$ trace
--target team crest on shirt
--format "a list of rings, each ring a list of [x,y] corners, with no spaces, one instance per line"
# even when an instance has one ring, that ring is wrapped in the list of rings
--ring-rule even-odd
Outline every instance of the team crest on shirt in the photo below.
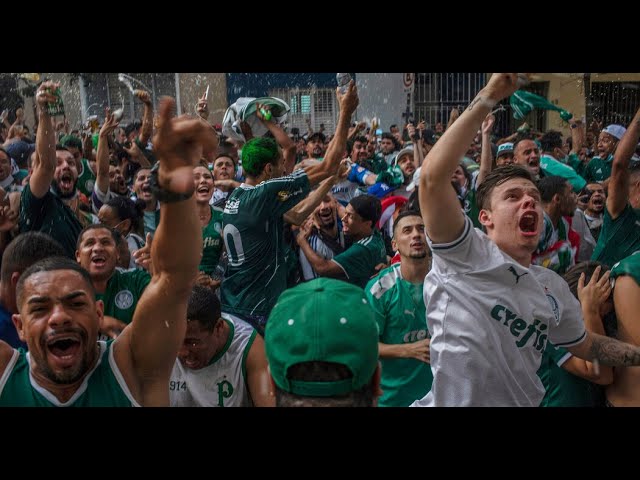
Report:
[[[238,199],[232,199],[227,201],[225,205],[224,212],[226,214],[237,214],[240,202],[240,200]]]
[[[557,301],[554,296],[549,293],[548,292],[547,288],[545,286],[545,290],[546,296],[553,311],[556,321],[557,322],[559,322],[559,306]]]
[[[213,226],[214,231],[219,234],[222,232],[222,224],[219,222],[215,222]]]
[[[134,301],[133,294],[128,290],[122,290],[116,295],[115,299],[115,303],[118,308],[122,310],[125,310],[129,308],[133,305],[133,299]]]
[[[85,187],[86,191],[91,192],[93,191],[95,181],[92,179],[90,179],[85,182]]]

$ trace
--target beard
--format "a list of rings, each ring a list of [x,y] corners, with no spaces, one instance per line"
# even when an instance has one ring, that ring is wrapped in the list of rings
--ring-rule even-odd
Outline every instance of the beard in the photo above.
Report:
[[[411,251],[409,255],[409,258],[421,259],[426,257],[427,255],[427,251],[425,250],[417,252],[414,251]]]

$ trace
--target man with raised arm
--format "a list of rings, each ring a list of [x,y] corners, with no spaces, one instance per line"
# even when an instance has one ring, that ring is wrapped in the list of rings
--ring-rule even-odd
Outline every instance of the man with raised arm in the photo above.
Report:
[[[619,142],[611,166],[611,174],[609,178],[608,191],[602,225],[596,246],[591,259],[609,265],[613,265],[640,249],[640,164],[636,163],[630,167],[630,161],[640,138],[640,108]]]
[[[268,138],[253,138],[243,146],[242,159],[246,180],[228,196],[223,215],[223,238],[228,258],[228,267],[220,290],[223,316],[246,321],[263,335],[268,315],[286,286],[286,268],[283,237],[284,215],[306,197],[311,187],[337,172],[345,149],[347,134],[351,117],[358,104],[357,90],[352,80],[345,95],[337,93],[340,106],[340,114],[335,135],[322,162],[297,170],[290,175],[285,176],[285,160],[275,141]]]
[[[546,393],[536,373],[548,338],[555,345],[564,347],[577,357],[614,366],[640,365],[640,348],[586,331],[579,304],[562,278],[552,271],[531,264],[531,256],[537,246],[543,219],[540,194],[529,171],[519,166],[501,167],[490,173],[477,191],[479,218],[487,233],[473,228],[470,220],[464,216],[450,181],[452,175],[483,120],[493,107],[516,90],[522,77],[514,73],[496,73],[460,117],[443,135],[425,159],[421,171],[419,194],[420,206],[433,256],[432,269],[425,279],[424,292],[429,329],[432,336],[430,345],[432,370],[434,378],[431,390],[423,399],[414,402],[413,406],[538,406]],[[582,313],[586,317],[598,316],[599,312],[586,307]]]
[[[151,253],[156,273],[139,302],[132,321],[115,341],[97,342],[98,331],[103,315],[102,301],[96,301],[89,273],[74,261],[61,257],[51,257],[36,263],[23,273],[17,285],[17,302],[20,313],[12,317],[20,337],[29,347],[29,357],[21,350],[15,350],[0,341],[0,406],[169,406],[169,378],[186,330],[187,303],[198,269],[201,252],[201,230],[196,213],[194,194],[193,167],[205,152],[214,151],[218,140],[212,129],[199,120],[183,118],[171,119],[175,103],[172,99],[164,99],[160,107],[159,129],[154,141],[155,152],[160,161],[155,188],[161,203],[162,215],[154,240]]]

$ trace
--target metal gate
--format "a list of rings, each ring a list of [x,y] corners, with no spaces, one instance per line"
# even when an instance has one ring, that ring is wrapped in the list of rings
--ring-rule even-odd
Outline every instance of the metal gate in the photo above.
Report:
[[[417,73],[414,97],[414,118],[416,122],[423,120],[432,128],[439,122],[446,126],[450,112],[454,107],[462,110],[467,107],[470,102],[485,84],[486,73]]]
[[[592,118],[596,118],[603,121],[603,126],[614,123],[622,125],[626,127],[632,120],[640,104],[640,82],[591,82],[590,103]]]
[[[452,108],[457,108],[462,112],[485,84],[487,77],[487,73],[417,73],[414,100],[415,121],[425,120],[429,128],[434,128],[437,123],[442,123],[446,128]],[[519,125],[526,121],[535,131],[544,131],[546,127],[546,119],[544,111],[535,110],[522,120],[518,121],[514,120],[508,100],[501,102],[505,110],[497,112],[494,130],[496,137],[503,137],[509,135],[515,131]],[[546,98],[548,87],[548,82],[533,82],[524,89]]]
[[[314,131],[319,131],[322,124],[324,126],[324,135],[332,135],[335,131],[338,109],[335,96],[335,90],[327,88],[312,88],[282,88],[269,90],[269,96],[276,97],[281,99],[288,103],[291,109],[288,116],[287,125],[287,131],[291,132],[292,128],[298,128],[301,135],[304,135],[307,131],[307,122],[309,120]]]

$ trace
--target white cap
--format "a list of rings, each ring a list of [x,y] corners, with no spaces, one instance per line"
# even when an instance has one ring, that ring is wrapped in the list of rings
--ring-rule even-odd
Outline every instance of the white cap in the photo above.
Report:
[[[602,130],[602,132],[606,133],[614,137],[619,140],[622,138],[626,131],[626,128],[623,126],[615,124],[611,124]]]

